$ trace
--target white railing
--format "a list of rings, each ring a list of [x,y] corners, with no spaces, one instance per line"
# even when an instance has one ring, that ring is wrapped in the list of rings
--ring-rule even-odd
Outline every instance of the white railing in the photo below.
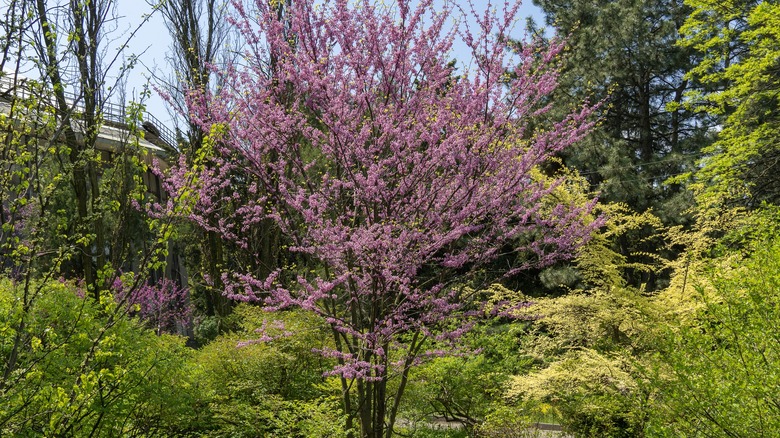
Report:
[[[176,134],[151,113],[145,111],[142,115],[142,125],[146,131],[156,137],[170,149],[177,150],[178,143]],[[33,93],[27,83],[28,79],[24,78],[15,79],[3,72],[0,76],[0,98],[10,101],[12,98],[23,99],[32,97]],[[128,128],[127,114],[124,106],[109,102],[105,102],[101,107],[100,111],[104,120],[119,127]],[[65,97],[72,106],[74,113],[84,112],[85,107],[80,103],[81,97],[65,90]]]

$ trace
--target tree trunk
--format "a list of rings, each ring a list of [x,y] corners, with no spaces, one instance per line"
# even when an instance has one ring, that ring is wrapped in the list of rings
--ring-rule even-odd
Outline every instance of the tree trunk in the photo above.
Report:
[[[95,273],[92,264],[91,246],[89,236],[89,218],[88,203],[89,193],[87,181],[87,167],[82,147],[72,126],[71,116],[72,110],[65,97],[64,84],[61,77],[59,64],[57,56],[58,51],[57,43],[54,39],[54,30],[48,20],[45,0],[37,0],[36,4],[38,15],[43,33],[43,40],[45,55],[44,63],[46,76],[51,82],[57,107],[57,118],[64,136],[66,145],[69,149],[69,160],[72,167],[72,181],[76,202],[76,248],[80,265],[81,273],[87,287],[95,287]],[[57,141],[56,136],[52,141]]]
[[[642,74],[642,81],[640,85],[640,91],[638,96],[640,104],[640,123],[639,127],[640,131],[640,153],[641,159],[645,162],[652,161],[654,151],[652,130],[651,99],[649,73]]]

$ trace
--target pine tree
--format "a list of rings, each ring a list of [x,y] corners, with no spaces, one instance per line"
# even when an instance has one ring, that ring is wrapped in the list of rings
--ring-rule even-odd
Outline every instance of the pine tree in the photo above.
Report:
[[[547,25],[554,25],[571,46],[565,59],[560,87],[550,101],[562,112],[568,111],[573,103],[584,98],[606,101],[601,113],[601,123],[586,140],[562,154],[563,163],[578,170],[589,182],[603,203],[622,203],[639,214],[650,213],[659,217],[664,225],[690,225],[692,218],[693,196],[682,183],[669,179],[694,171],[703,147],[711,142],[711,117],[684,105],[686,94],[702,86],[685,75],[698,61],[693,50],[677,45],[679,30],[691,10],[680,0],[637,1],[534,0],[545,13]],[[657,256],[674,259],[676,252],[658,249],[666,246],[653,226],[624,234],[613,242],[615,252],[641,266],[654,266],[649,270],[627,270],[625,274],[629,284],[652,290],[664,285],[668,276]]]
[[[697,84],[685,76],[695,60],[690,49],[677,46],[678,30],[690,11],[680,0],[639,1],[635,0],[601,1],[563,0],[534,0],[545,12],[547,25],[555,25],[571,45],[566,61],[561,86],[552,102],[565,108],[585,97],[608,100],[602,112],[603,122],[586,141],[565,153],[565,163],[577,168],[599,192],[602,202],[623,202],[639,212],[651,209],[668,224],[684,222],[683,212],[690,206],[691,198],[680,185],[663,183],[670,177],[691,170],[703,144],[707,142],[706,120],[680,105],[686,92],[695,88]]]

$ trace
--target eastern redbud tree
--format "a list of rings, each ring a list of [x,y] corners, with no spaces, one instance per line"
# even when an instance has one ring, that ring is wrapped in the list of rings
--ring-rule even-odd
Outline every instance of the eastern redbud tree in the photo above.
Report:
[[[272,2],[257,0],[249,7],[235,1],[232,23],[244,36],[242,61],[217,73],[223,84],[218,99],[202,94],[190,95],[191,112],[210,136],[207,143],[222,155],[207,169],[174,172],[169,189],[195,201],[186,210],[198,224],[219,223],[214,229],[233,239],[271,219],[289,243],[286,249],[307,261],[307,269],[289,265],[265,277],[246,272],[225,273],[226,294],[236,299],[261,301],[268,310],[302,308],[320,315],[333,332],[334,349],[321,352],[338,361],[331,374],[341,379],[345,412],[364,437],[391,436],[410,368],[426,356],[447,351],[484,311],[467,287],[473,274],[508,251],[524,255],[500,274],[509,275],[571,257],[598,224],[590,216],[591,205],[568,205],[555,199],[563,181],[544,177],[538,170],[550,157],[582,138],[590,128],[593,106],[586,105],[559,121],[549,120],[547,101],[557,82],[556,60],[564,44],[508,44],[517,19],[519,3],[505,3],[501,9],[488,5],[485,12],[430,0],[385,2],[366,0]],[[237,185],[253,199],[223,214],[219,194]],[[466,65],[459,71],[452,62],[454,41],[462,41]],[[216,223],[202,218],[222,215]]]

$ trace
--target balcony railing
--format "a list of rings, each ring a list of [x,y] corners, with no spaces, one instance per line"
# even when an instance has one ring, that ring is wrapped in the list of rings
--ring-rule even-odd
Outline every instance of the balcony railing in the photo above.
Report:
[[[145,138],[153,143],[158,139],[162,144],[157,146],[173,151],[177,150],[178,143],[176,134],[151,113],[143,111],[141,125],[146,132]],[[27,83],[28,79],[15,79],[3,73],[0,77],[0,98],[7,100],[14,98],[23,99],[33,97],[33,93]],[[105,123],[124,129],[128,129],[128,120],[125,106],[107,102],[101,105],[100,110]],[[81,97],[69,91],[65,91],[65,97],[74,113],[83,113],[85,109],[80,101]],[[50,104],[54,106],[53,99]]]

